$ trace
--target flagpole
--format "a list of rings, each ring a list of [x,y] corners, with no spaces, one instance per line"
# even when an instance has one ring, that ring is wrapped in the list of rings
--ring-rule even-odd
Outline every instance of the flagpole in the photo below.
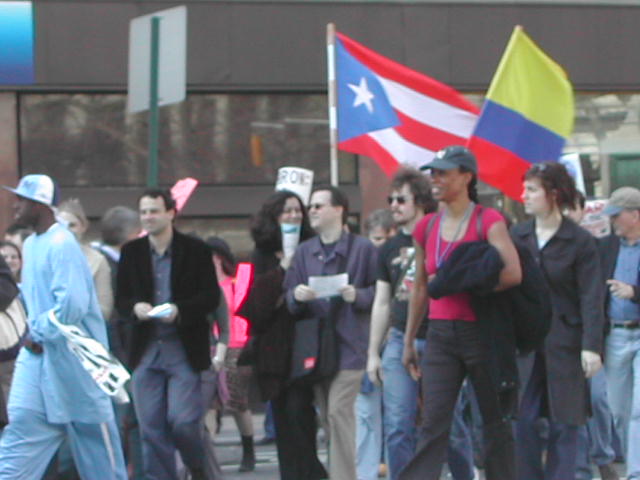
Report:
[[[329,23],[327,26],[327,54],[328,70],[328,103],[329,117],[330,139],[330,184],[337,187],[339,183],[338,172],[338,159],[337,136],[337,99],[336,84],[335,49],[335,24]]]

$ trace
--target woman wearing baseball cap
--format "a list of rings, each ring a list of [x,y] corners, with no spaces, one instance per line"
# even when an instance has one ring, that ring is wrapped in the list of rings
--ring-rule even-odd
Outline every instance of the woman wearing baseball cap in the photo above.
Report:
[[[416,271],[415,283],[410,299],[407,329],[405,335],[403,361],[413,376],[422,375],[425,410],[420,441],[422,445],[400,475],[402,480],[438,480],[446,456],[449,433],[455,404],[464,379],[468,377],[474,389],[483,419],[486,479],[491,480],[515,480],[514,443],[510,420],[500,401],[502,390],[494,379],[491,358],[491,348],[483,333],[471,304],[471,294],[464,292],[443,296],[437,299],[430,298],[427,283],[434,280],[453,252],[464,243],[486,241],[494,250],[498,265],[495,277],[496,285],[487,286],[494,291],[504,290],[520,283],[522,275],[518,255],[509,235],[504,219],[498,211],[477,205],[477,164],[472,152],[461,146],[450,146],[438,152],[432,162],[425,167],[430,170],[433,197],[441,203],[440,212],[426,215],[416,226],[413,233],[416,253],[416,265],[425,265]],[[420,373],[417,366],[417,356],[413,345],[417,328],[427,307],[429,322],[426,345]],[[509,388],[515,391],[515,381]]]

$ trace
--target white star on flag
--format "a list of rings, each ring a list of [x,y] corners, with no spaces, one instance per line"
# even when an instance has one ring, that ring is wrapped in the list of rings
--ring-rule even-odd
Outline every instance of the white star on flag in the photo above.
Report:
[[[369,113],[373,113],[373,105],[372,101],[375,97],[369,90],[367,85],[366,78],[362,77],[359,85],[349,84],[348,85],[356,95],[354,101],[353,107],[357,107],[360,105],[364,104],[369,112]]]

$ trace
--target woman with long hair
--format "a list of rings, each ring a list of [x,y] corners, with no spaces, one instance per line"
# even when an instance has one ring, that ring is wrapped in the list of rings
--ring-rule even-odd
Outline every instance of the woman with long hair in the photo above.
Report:
[[[428,380],[424,382],[424,415],[419,442],[421,446],[398,478],[405,480],[438,480],[446,455],[454,408],[465,377],[469,378],[475,392],[483,420],[486,479],[491,480],[515,480],[514,447],[510,421],[500,400],[500,387],[492,370],[491,349],[481,329],[480,321],[472,307],[472,297],[467,291],[430,299],[431,281],[437,279],[452,253],[466,243],[484,241],[493,255],[493,263],[497,265],[494,284],[487,286],[496,292],[519,284],[521,280],[520,262],[503,218],[495,209],[479,207],[476,189],[477,167],[475,158],[469,150],[460,146],[450,146],[440,151],[429,165],[433,197],[440,202],[440,211],[425,216],[416,226],[413,234],[414,238],[416,265],[424,265],[416,270],[415,283],[410,297],[408,321],[404,342],[403,362],[415,378],[419,375],[414,341],[417,330],[428,306],[429,323],[421,374]]]
[[[316,448],[316,415],[313,405],[313,387],[289,383],[289,378],[295,319],[288,311],[284,300],[283,279],[292,259],[296,244],[313,236],[306,209],[298,196],[290,191],[280,191],[269,196],[251,222],[251,234],[256,246],[251,257],[255,268],[254,282],[243,311],[251,323],[251,334],[254,347],[251,358],[257,377],[259,388],[263,401],[271,400],[276,430],[276,438],[281,480],[315,480],[327,477],[327,473],[317,457]]]
[[[551,326],[543,345],[521,364],[523,392],[516,430],[518,469],[518,479],[564,480],[575,478],[578,427],[585,424],[590,410],[587,379],[592,377],[600,368],[604,318],[603,310],[604,289],[595,238],[562,213],[575,207],[578,197],[575,182],[563,165],[555,162],[547,162],[532,166],[525,174],[523,199],[525,211],[534,218],[512,228],[513,237],[524,244],[537,260],[543,271],[550,292],[552,308]],[[540,437],[536,421],[541,417],[549,418],[549,437],[546,443],[546,464],[543,466],[543,451],[545,443]]]

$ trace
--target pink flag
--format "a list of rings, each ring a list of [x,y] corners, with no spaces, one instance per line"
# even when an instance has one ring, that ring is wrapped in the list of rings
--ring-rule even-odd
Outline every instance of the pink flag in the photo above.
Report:
[[[171,193],[176,203],[176,213],[179,213],[183,208],[199,183],[195,178],[187,177],[176,182],[176,183],[171,189]]]

